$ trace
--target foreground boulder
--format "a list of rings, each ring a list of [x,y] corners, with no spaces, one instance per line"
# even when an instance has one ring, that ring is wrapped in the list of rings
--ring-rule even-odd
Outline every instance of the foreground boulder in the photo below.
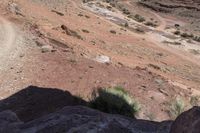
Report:
[[[132,119],[125,117],[117,115],[112,115],[103,113],[96,110],[90,109],[86,107],[80,106],[75,106],[73,107],[66,107],[60,111],[57,112],[46,116],[34,121],[27,123],[22,126],[24,132],[35,131],[47,133],[51,132],[60,133],[67,133],[65,132],[73,133],[75,132],[80,133],[87,133],[85,132],[95,133],[99,132],[106,133],[168,133],[170,128],[171,122],[165,122],[161,123],[145,121],[141,120]]]
[[[17,121],[17,125],[15,125],[15,127],[12,131],[12,133],[67,133],[75,133],[73,132],[80,133],[169,133],[171,122],[161,122],[161,123],[142,120],[138,120],[118,115],[113,115],[100,112],[86,107],[80,106],[68,106],[57,112],[53,113],[32,121],[25,123],[24,124]],[[0,130],[2,127],[1,125]],[[5,132],[0,132],[3,133]]]
[[[0,112],[0,133],[16,133],[20,131],[19,126],[19,125],[23,124],[18,118],[15,113],[14,113],[10,111],[2,111],[4,112]]]
[[[200,133],[200,107],[194,107],[188,111],[185,112],[180,115],[175,121],[172,126],[170,133]]]
[[[143,120],[139,120],[123,116],[117,115],[108,114],[82,106],[67,106],[62,109],[58,111],[25,123],[19,120],[15,113],[10,111],[6,111],[0,112],[0,133],[76,133],[134,133],[200,133],[200,107],[195,107],[190,110],[183,113],[173,122],[169,121],[161,122],[155,122]]]

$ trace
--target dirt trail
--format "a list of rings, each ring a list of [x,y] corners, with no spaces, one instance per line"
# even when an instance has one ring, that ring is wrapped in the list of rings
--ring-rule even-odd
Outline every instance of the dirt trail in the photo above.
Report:
[[[13,87],[11,87],[16,80],[17,82],[16,78],[22,70],[21,68],[24,66],[25,60],[25,55],[29,52],[27,51],[29,47],[27,45],[31,43],[27,43],[26,37],[19,27],[13,23],[1,16],[0,17],[0,88],[2,96],[4,92],[2,91],[6,90],[5,91],[9,90],[4,88],[9,88],[13,89]]]
[[[16,33],[13,26],[10,22],[5,19],[1,17],[0,18],[0,70],[1,70],[5,67],[5,63],[8,61],[9,57],[12,53],[11,52],[10,53],[11,49],[13,49],[13,45],[15,41],[16,37]]]
[[[156,18],[160,21],[160,25],[155,29],[159,30],[165,30],[167,24],[166,23],[165,19],[163,18],[159,15],[158,14],[151,11],[152,14],[156,16]]]

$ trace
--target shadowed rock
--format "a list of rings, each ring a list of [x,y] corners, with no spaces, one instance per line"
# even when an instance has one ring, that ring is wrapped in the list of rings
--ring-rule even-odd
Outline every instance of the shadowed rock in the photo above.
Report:
[[[43,88],[34,86],[30,86],[26,88],[11,96],[4,100],[0,101],[0,112],[6,110],[10,110],[16,113],[17,115],[21,120],[26,122],[40,117],[56,111],[66,106],[81,105],[85,105],[86,103],[85,101],[81,99],[71,95],[68,91],[63,91],[60,89]]]
[[[75,133],[73,132],[82,133],[145,133],[200,133],[200,108],[196,107],[182,114],[176,119],[174,123],[172,121],[156,122],[134,119],[136,118],[127,117],[119,115],[104,113],[81,105],[88,105],[85,101],[72,95],[68,92],[63,91],[58,89],[42,88],[30,86],[4,100],[0,101],[0,132],[3,133]]]
[[[175,121],[172,126],[171,131],[170,133],[200,133],[200,107],[194,107],[188,111],[185,112],[180,115]]]

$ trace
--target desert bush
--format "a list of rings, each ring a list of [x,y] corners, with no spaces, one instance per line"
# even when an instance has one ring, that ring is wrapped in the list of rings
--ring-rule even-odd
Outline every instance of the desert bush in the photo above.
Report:
[[[80,13],[79,12],[78,16],[81,17],[84,15]]]
[[[173,33],[176,35],[180,35],[181,34],[179,30],[177,30]]]
[[[116,34],[116,31],[114,30],[110,30],[110,33],[115,34]]]
[[[128,9],[124,8],[122,9],[124,10],[122,10],[124,14],[129,15],[130,13]]]
[[[118,114],[124,115],[127,116],[134,117],[134,116],[140,109],[139,104],[129,95],[127,91],[126,91],[121,87],[112,87],[114,88],[109,88],[103,89],[101,88],[94,92],[93,93],[93,97],[91,101],[90,102],[90,107],[94,108],[107,113]]]
[[[193,38],[195,36],[193,34],[189,34],[184,32],[185,33],[181,33],[181,37],[188,38]]]
[[[193,40],[199,42],[200,42],[200,36],[197,36],[193,37]]]
[[[82,32],[86,33],[90,33],[88,30],[84,29],[82,29]]]
[[[173,42],[165,40],[165,41],[162,42],[166,44],[177,45],[182,45],[182,43],[175,41]]]
[[[191,39],[197,42],[200,42],[200,36],[193,35],[192,33],[188,33],[184,32],[182,33],[178,30],[174,32],[175,35],[179,35],[184,38]]]
[[[127,21],[124,25],[124,27],[129,27],[129,25]]]
[[[90,17],[91,16],[85,15],[85,18],[89,19]]]
[[[178,24],[173,25],[177,28],[181,26]]]
[[[142,27],[138,27],[134,29],[136,30],[135,31],[139,33],[145,33],[144,29]]]
[[[199,106],[200,104],[200,96],[192,96],[190,99],[190,104],[193,106]]]
[[[93,0],[82,0],[83,3],[86,3],[91,1]]]
[[[172,116],[172,117],[176,118],[178,116],[183,112],[184,112],[185,107],[185,103],[183,99],[179,98],[177,98],[173,101],[172,101],[171,105],[171,109],[170,112]]]
[[[137,13],[134,17],[137,22],[144,22],[145,20],[145,18],[138,14]]]
[[[152,22],[149,21],[145,23],[145,25],[153,27],[157,27],[157,24],[156,24]]]
[[[112,6],[106,6],[107,9],[110,10],[112,9]]]
[[[61,25],[61,28],[67,35],[75,37],[82,40],[84,39],[80,36],[82,35],[80,35],[75,31],[70,29],[66,26],[65,25]]]

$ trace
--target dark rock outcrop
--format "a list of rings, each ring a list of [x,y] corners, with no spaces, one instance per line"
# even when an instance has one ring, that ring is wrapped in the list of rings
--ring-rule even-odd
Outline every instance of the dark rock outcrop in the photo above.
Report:
[[[141,133],[200,133],[200,107],[195,107],[188,111],[180,115],[175,121],[154,122],[145,120],[141,120],[130,117],[123,116],[114,114],[109,114],[98,111],[87,107],[87,103],[83,100],[72,95],[68,92],[57,89],[47,88],[42,88],[34,86],[30,86],[5,99],[0,101],[0,133],[76,133]]]
[[[23,124],[18,121],[14,114],[11,113],[11,118],[14,116],[13,121],[8,121],[7,123],[8,127],[12,127],[12,133],[66,133],[85,133],[89,132],[94,133],[169,133],[171,122],[160,122],[162,123],[141,120],[133,119],[126,117],[118,115],[113,115],[104,113],[82,106],[67,106],[61,110],[32,121]],[[5,129],[11,129],[9,128],[5,128],[5,126],[0,126],[1,133],[7,133]],[[16,122],[18,124],[13,124],[13,122],[15,123]],[[10,116],[9,114],[8,112],[8,116]]]
[[[43,88],[34,86],[30,86],[18,92],[7,98],[0,101],[0,112],[8,110],[10,110],[15,113],[18,117],[18,118],[24,122],[33,121],[31,120],[37,119],[43,116],[57,111],[61,109],[66,106],[86,105],[86,102],[80,98],[73,96],[70,92],[61,90],[54,88]]]
[[[3,133],[75,133],[73,132],[80,133],[137,133],[200,133],[200,107],[196,107],[182,114],[176,119],[174,123],[170,121],[162,122],[155,122],[135,119],[118,115],[114,115],[108,114],[82,106],[67,106],[59,111],[47,115],[32,121],[25,123],[21,122],[13,112],[9,111],[4,111],[0,113],[0,132]]]
[[[4,112],[0,112],[0,133],[18,133],[20,131],[19,126],[19,125],[23,124],[18,118],[15,113],[14,113],[10,111],[2,111]]]
[[[194,107],[188,111],[185,112],[178,117],[173,124],[171,129],[170,133],[200,133],[200,107]]]

